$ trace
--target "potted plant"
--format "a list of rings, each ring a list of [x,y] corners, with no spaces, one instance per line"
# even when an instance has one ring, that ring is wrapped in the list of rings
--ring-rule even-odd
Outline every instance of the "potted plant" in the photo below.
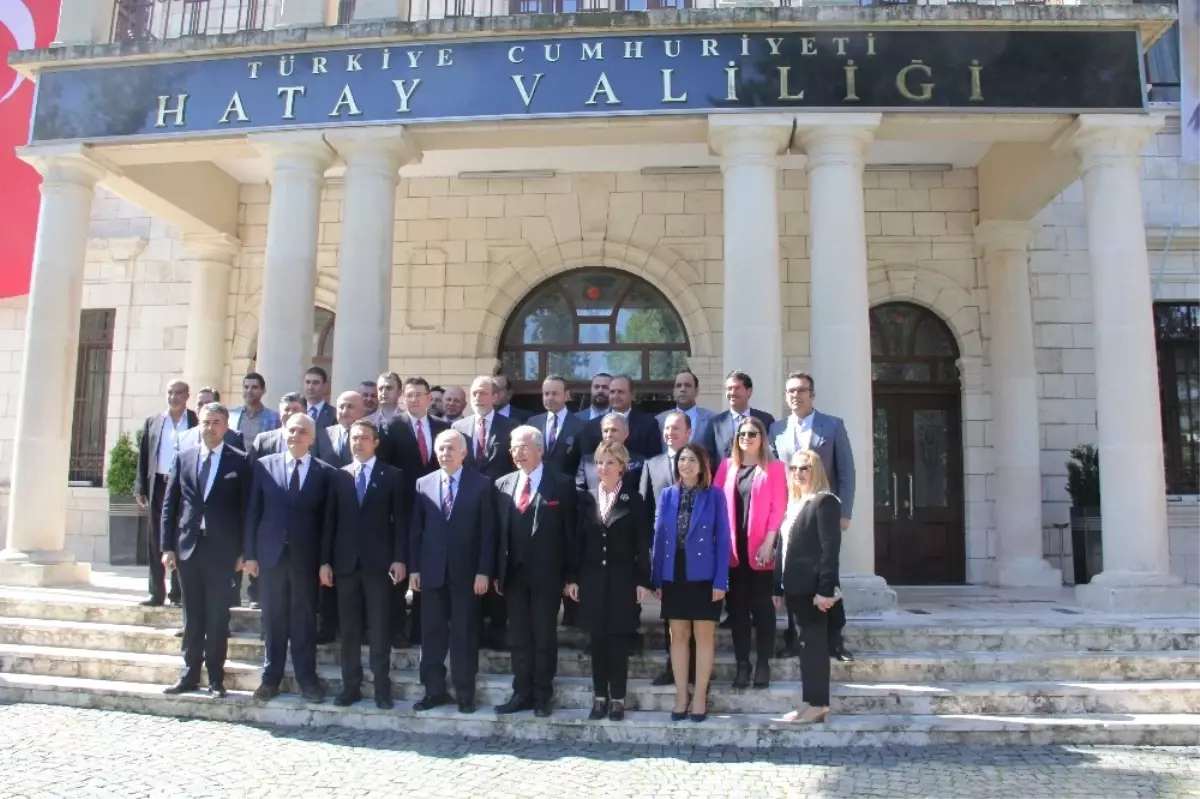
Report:
[[[109,454],[109,463],[105,481],[109,492],[109,515],[110,563],[114,565],[132,565],[143,563],[148,556],[149,512],[137,505],[133,497],[138,463],[138,447],[129,432],[121,434]]]
[[[1100,473],[1098,451],[1093,445],[1081,445],[1072,449],[1067,464],[1068,477],[1066,488],[1072,504],[1070,513],[1075,584],[1085,584],[1103,569],[1102,561]]]

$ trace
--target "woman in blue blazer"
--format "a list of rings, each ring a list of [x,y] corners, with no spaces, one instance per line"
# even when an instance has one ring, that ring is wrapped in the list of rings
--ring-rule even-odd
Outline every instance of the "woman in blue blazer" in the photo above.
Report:
[[[652,558],[652,583],[662,603],[662,613],[670,625],[672,669],[675,677],[676,697],[672,720],[704,721],[707,716],[708,687],[715,655],[715,635],[721,607],[729,582],[730,536],[726,503],[722,490],[712,485],[708,455],[700,444],[687,444],[677,457],[678,482],[664,489],[658,502]],[[687,688],[689,669],[689,644],[695,636],[695,696],[689,701]]]

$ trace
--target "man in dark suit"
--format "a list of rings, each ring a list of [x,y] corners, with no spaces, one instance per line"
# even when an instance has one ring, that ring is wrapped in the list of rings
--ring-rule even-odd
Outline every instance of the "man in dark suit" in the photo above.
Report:
[[[303,384],[306,403],[306,413],[314,422],[316,431],[322,430],[336,423],[334,410],[326,401],[328,390],[328,374],[323,368],[313,365],[306,371]]]
[[[198,421],[194,412],[187,408],[190,391],[187,383],[181,380],[174,380],[167,387],[167,411],[148,417],[144,422],[139,447],[137,472],[135,476],[134,497],[139,507],[150,510],[149,561],[149,596],[139,604],[146,606],[162,606],[165,599],[173,605],[179,605],[181,594],[177,572],[171,570],[169,591],[163,589],[168,574],[163,565],[161,547],[162,536],[161,525],[163,499],[168,475],[179,446],[179,440],[187,430],[197,425]]]
[[[627,419],[618,413],[613,412],[600,420],[601,442],[622,444],[629,453],[629,460],[621,482],[632,489],[640,484],[642,477],[642,471],[646,458],[631,445]],[[599,485],[599,478],[595,465],[594,446],[591,451],[584,454],[576,474],[575,483],[579,491],[595,491]]]
[[[581,556],[575,491],[569,478],[543,466],[543,439],[539,429],[524,425],[512,433],[511,448],[518,470],[496,481],[497,526],[499,531],[498,573],[494,589],[507,601],[513,672],[513,695],[494,710],[500,715],[532,709],[537,717],[549,717],[557,664],[557,619],[559,602],[567,583],[577,583]]]
[[[542,396],[545,412],[531,417],[526,424],[541,430],[545,445],[544,462],[547,467],[573,479],[577,474],[579,462],[583,454],[581,436],[585,424],[581,419],[567,411],[566,407],[570,400],[570,392],[562,375],[552,374],[542,382]]]
[[[626,447],[632,452],[639,452],[646,456],[658,455],[662,450],[661,432],[655,419],[651,414],[632,408],[635,397],[632,379],[625,375],[617,375],[611,378],[608,388],[610,408],[609,414],[605,414],[604,418],[614,412],[624,417],[629,431]],[[601,432],[602,418],[594,418],[586,425],[583,435],[583,455],[593,454],[602,439]]]
[[[497,398],[495,406],[495,413],[507,417],[518,425],[527,421],[532,414],[524,410],[513,407],[511,403],[514,394],[509,377],[502,372],[498,372],[493,376],[497,386]]]
[[[742,419],[751,416],[758,418],[768,430],[775,420],[771,414],[750,407],[749,403],[753,393],[753,381],[750,375],[740,370],[733,370],[726,376],[725,387],[728,409],[716,415],[709,421],[704,430],[698,432],[700,443],[705,447],[713,461],[714,472],[720,461],[730,456],[736,430]]]
[[[343,689],[333,704],[346,707],[360,700],[362,676],[361,651],[365,615],[376,707],[392,709],[390,674],[390,611],[392,586],[405,577],[408,544],[404,485],[400,471],[377,460],[378,432],[373,423],[361,419],[351,425],[350,442],[353,462],[336,473],[333,490],[326,510],[327,518],[323,537],[320,576],[322,584],[332,589],[336,582],[341,628],[341,657]]]
[[[245,451],[252,462],[267,455],[281,453],[286,450],[286,437],[284,426],[289,418],[296,413],[305,413],[305,408],[303,396],[300,392],[288,392],[281,397],[278,406],[280,420],[280,426],[274,429],[261,432],[248,442]]]
[[[293,414],[285,425],[287,451],[256,460],[245,526],[244,569],[251,575],[260,575],[265,639],[265,655],[262,682],[253,695],[262,702],[278,696],[290,640],[295,677],[305,701],[322,702],[325,695],[316,674],[316,593],[327,504],[332,493],[336,470],[313,456],[310,451],[314,435],[313,421],[305,414]]]
[[[459,712],[475,712],[475,681],[478,669],[479,625],[479,603],[495,573],[496,539],[492,483],[477,472],[464,468],[466,448],[462,435],[452,430],[441,433],[435,441],[440,470],[418,479],[410,528],[409,567],[412,589],[423,593],[420,677],[426,695],[413,705],[415,711],[424,711],[448,703],[445,662],[448,651]]]
[[[498,390],[494,378],[487,376],[479,376],[471,383],[470,398],[473,413],[452,424],[452,428],[462,434],[468,443],[465,467],[474,469],[493,481],[512,471],[514,467],[509,448],[511,432],[518,426],[512,420],[495,412],[494,405]]]
[[[362,396],[357,390],[341,392],[336,401],[336,422],[325,428],[319,428],[313,448],[313,454],[318,458],[339,469],[349,464],[352,460],[349,442],[350,426],[365,415],[365,408]]]
[[[220,392],[210,387],[204,387],[199,390],[197,394],[196,413],[198,418],[202,409],[211,404],[220,402]],[[201,427],[197,426],[189,429],[179,438],[179,450],[189,449],[201,446]],[[227,426],[223,439],[223,443],[235,449],[246,451],[241,435],[231,427]]]
[[[210,694],[223,698],[227,693],[223,683],[229,631],[229,578],[240,566],[244,532],[242,523],[249,491],[250,463],[242,452],[223,443],[228,427],[228,410],[214,402],[204,407],[199,418],[201,445],[180,451],[175,460],[166,485],[161,522],[162,563],[167,570],[179,570],[184,610],[182,650],[185,667],[178,681],[163,691],[170,695],[198,689],[202,661],[207,665]]]
[[[590,387],[589,406],[576,413],[576,417],[585,423],[601,418],[610,411],[609,388],[613,376],[605,372],[598,372],[593,376]]]

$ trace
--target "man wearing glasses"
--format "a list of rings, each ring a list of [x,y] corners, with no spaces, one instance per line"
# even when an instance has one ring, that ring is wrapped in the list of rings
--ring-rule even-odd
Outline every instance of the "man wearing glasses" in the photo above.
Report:
[[[785,385],[786,399],[790,411],[789,416],[774,423],[769,429],[769,439],[777,458],[788,464],[797,451],[811,450],[818,454],[827,473],[831,488],[841,501],[841,528],[843,532],[848,528],[852,516],[855,488],[855,471],[853,455],[844,422],[841,418],[817,411],[814,406],[815,384],[811,375],[804,372],[794,372],[788,375]],[[829,649],[831,656],[840,661],[850,661],[854,657],[844,646],[841,633],[845,623],[845,610],[841,601],[829,613]],[[790,613],[788,627],[785,635],[789,655],[798,645],[794,623]]]

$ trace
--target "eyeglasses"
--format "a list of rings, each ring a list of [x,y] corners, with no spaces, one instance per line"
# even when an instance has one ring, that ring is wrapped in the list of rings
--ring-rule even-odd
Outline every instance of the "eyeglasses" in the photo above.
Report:
[[[790,465],[788,468],[790,473],[799,473],[806,472],[810,470],[810,465]]]
[[[737,434],[739,438],[745,438],[754,439],[758,437],[759,435],[758,431],[750,430],[740,431]]]

